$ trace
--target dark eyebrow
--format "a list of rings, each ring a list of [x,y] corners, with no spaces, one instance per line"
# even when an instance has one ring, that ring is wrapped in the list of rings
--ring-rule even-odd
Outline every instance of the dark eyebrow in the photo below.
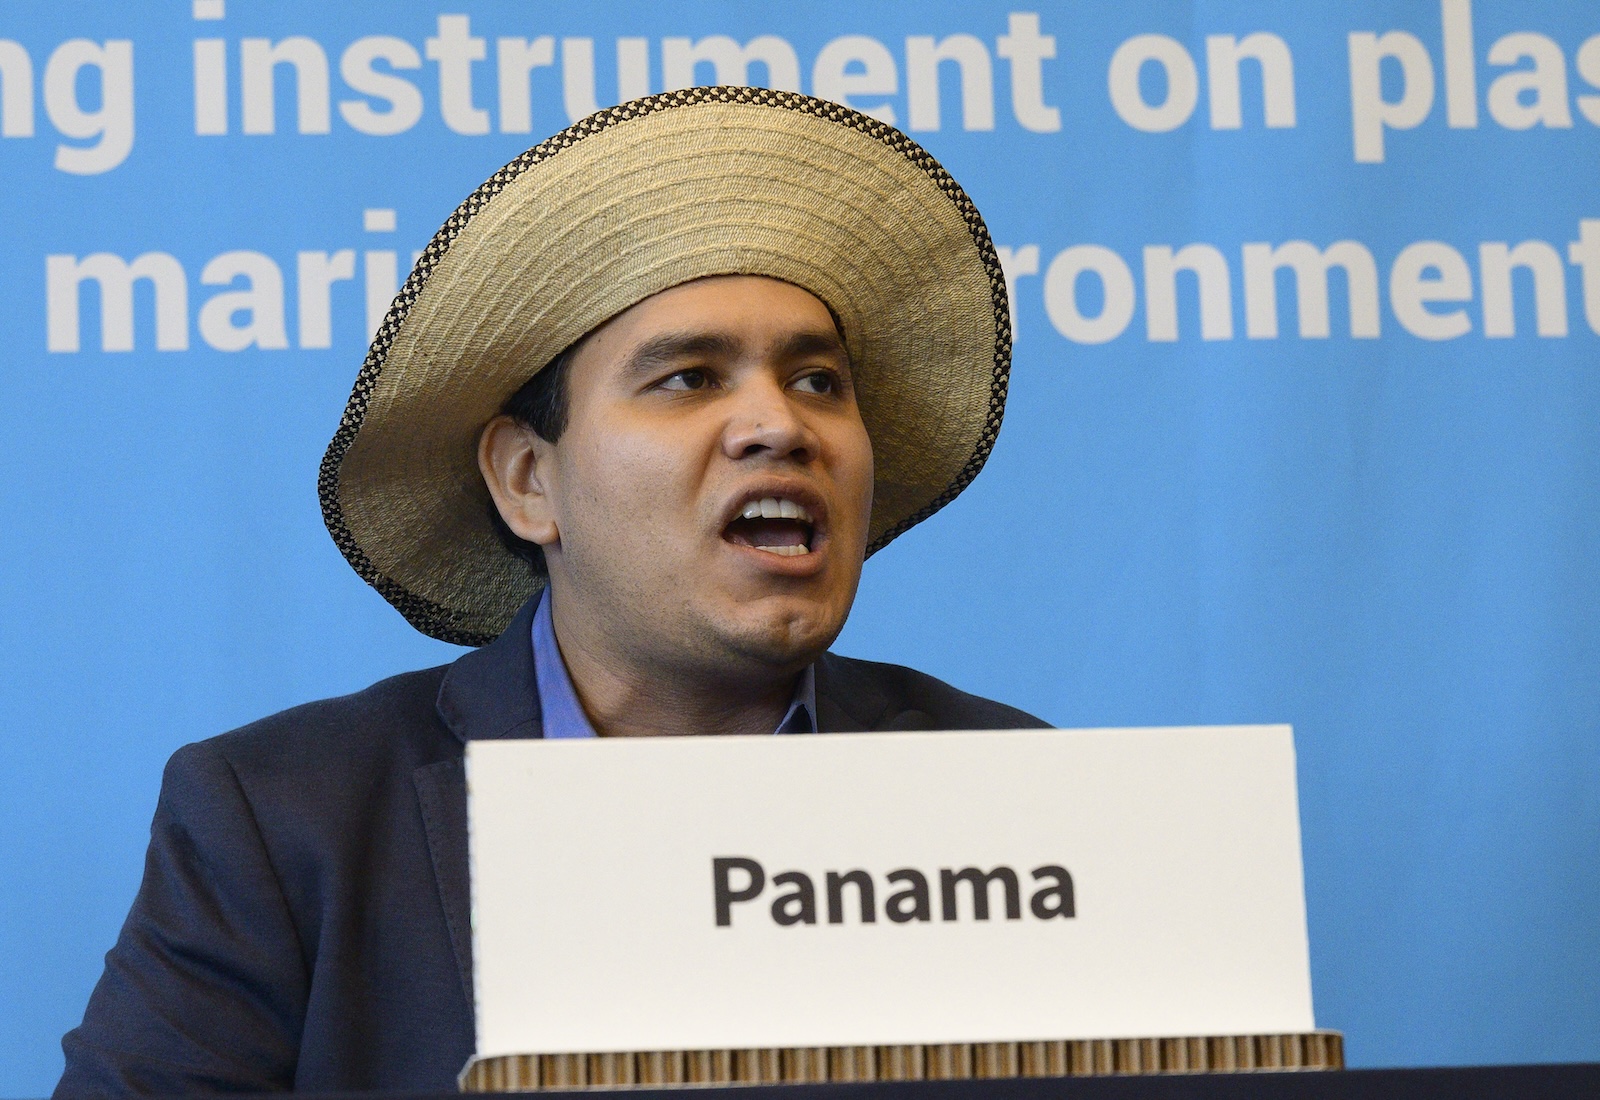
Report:
[[[631,375],[649,375],[687,358],[698,357],[711,358],[736,356],[742,348],[741,343],[733,337],[718,333],[688,333],[664,333],[641,344],[629,354],[623,365],[624,373]]]
[[[648,376],[688,358],[734,358],[744,351],[744,344],[735,337],[722,333],[683,332],[662,334],[644,342],[629,354],[623,364],[623,371],[630,376]],[[774,349],[776,356],[786,361],[821,355],[835,357],[849,363],[848,353],[838,333],[832,330],[813,330],[791,334]]]
[[[833,356],[849,364],[848,352],[836,330],[816,330],[796,333],[788,337],[775,349],[779,357],[786,360],[800,359],[821,355]]]

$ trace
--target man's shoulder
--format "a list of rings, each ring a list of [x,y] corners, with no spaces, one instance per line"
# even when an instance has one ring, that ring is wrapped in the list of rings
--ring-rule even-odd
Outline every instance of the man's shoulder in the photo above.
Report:
[[[178,750],[168,770],[223,765],[241,779],[270,775],[282,782],[336,782],[380,770],[409,770],[460,755],[460,744],[441,720],[435,704],[449,664],[392,676],[353,693],[298,705]]]
[[[854,730],[971,730],[1050,728],[1050,724],[1015,707],[960,690],[932,676],[904,666],[844,657],[828,652],[819,663],[818,696],[820,725],[825,732],[842,732]]]

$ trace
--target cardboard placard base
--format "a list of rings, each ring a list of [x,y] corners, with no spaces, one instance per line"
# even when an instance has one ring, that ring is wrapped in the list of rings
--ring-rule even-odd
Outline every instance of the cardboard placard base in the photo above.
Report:
[[[516,1092],[551,1088],[691,1086],[1015,1078],[1174,1073],[1343,1069],[1342,1033],[1329,1030],[1295,1034],[1206,1037],[1142,1038],[841,1047],[506,1055],[471,1060],[461,1073],[460,1086],[463,1092]]]

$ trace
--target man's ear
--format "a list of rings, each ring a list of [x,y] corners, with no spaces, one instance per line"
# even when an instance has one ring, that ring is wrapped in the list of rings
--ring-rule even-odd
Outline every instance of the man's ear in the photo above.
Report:
[[[546,547],[560,540],[549,479],[554,469],[553,445],[509,416],[502,414],[491,420],[480,435],[477,455],[479,468],[498,511],[510,530],[521,539]]]

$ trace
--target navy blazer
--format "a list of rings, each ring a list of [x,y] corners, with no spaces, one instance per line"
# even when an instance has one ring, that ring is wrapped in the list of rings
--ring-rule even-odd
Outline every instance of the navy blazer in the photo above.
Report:
[[[142,885],[80,1025],[62,1039],[67,1064],[55,1097],[276,1091],[454,1090],[456,1075],[474,1050],[463,747],[467,740],[542,736],[530,636],[531,603],[497,641],[446,666],[396,676],[353,695],[301,706],[175,752],[164,774]],[[825,655],[817,670],[818,729],[825,731],[1044,727],[1024,712],[964,693],[910,669]]]

